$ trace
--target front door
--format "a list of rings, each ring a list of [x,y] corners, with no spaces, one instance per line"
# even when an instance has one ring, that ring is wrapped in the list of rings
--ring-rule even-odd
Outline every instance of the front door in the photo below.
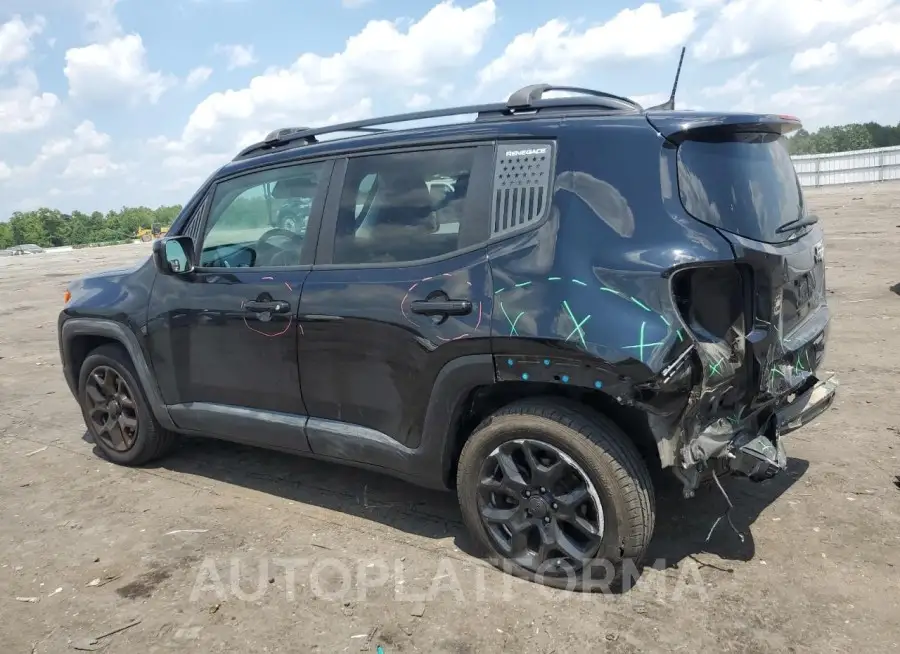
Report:
[[[309,450],[304,431],[307,412],[299,383],[297,309],[314,253],[314,235],[307,240],[307,226],[320,212],[333,163],[314,162],[261,170],[226,179],[213,187],[205,204],[183,231],[195,237],[196,270],[183,275],[158,275],[151,296],[148,319],[148,342],[154,369],[173,419],[180,428],[247,442],[300,451]],[[300,216],[297,207],[307,209]],[[292,231],[280,226],[292,225]]]
[[[402,453],[419,446],[423,419],[435,380],[444,365],[461,355],[490,353],[491,280],[485,245],[489,231],[489,191],[493,146],[472,146],[360,156],[336,164],[315,265],[304,286],[300,310],[300,374],[310,418],[307,431],[312,449],[317,454],[353,459],[371,451],[372,443]],[[354,448],[353,437],[367,441],[365,446]],[[433,180],[440,180],[441,193],[432,192]]]

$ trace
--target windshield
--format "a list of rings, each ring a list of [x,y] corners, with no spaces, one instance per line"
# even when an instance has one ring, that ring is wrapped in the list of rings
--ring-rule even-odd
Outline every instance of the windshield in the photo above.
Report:
[[[686,141],[678,147],[678,175],[680,196],[685,209],[698,220],[751,239],[768,242],[780,242],[792,237],[789,232],[780,233],[776,231],[780,225],[804,217],[805,212],[802,192],[783,137],[777,134],[761,133],[728,134],[727,140]]]

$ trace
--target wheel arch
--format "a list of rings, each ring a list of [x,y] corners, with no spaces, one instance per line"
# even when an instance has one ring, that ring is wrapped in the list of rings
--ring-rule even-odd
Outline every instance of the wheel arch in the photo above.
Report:
[[[60,351],[66,380],[73,393],[77,396],[79,375],[81,366],[91,351],[104,344],[117,344],[123,347],[133,365],[139,381],[155,417],[163,427],[174,431],[176,427],[169,414],[154,376],[136,336],[126,325],[107,319],[83,318],[69,318],[60,325]]]
[[[580,386],[538,382],[498,380],[491,355],[475,355],[462,357],[447,364],[436,379],[426,413],[423,443],[426,447],[439,441],[439,461],[435,460],[443,487],[450,489],[455,487],[456,468],[462,448],[471,434],[484,419],[501,408],[519,400],[542,398],[576,404],[601,414],[613,421],[632,440],[652,471],[662,467],[658,446],[646,412],[638,408],[621,404],[604,391]]]

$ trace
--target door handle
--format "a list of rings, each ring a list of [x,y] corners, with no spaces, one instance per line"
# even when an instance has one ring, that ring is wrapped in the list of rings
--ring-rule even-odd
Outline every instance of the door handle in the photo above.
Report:
[[[243,307],[245,310],[253,313],[263,313],[268,312],[274,314],[283,314],[290,311],[290,303],[283,301],[261,301],[249,300],[244,302]]]
[[[472,312],[472,303],[467,300],[434,299],[432,300],[418,300],[410,303],[410,308],[413,313],[429,316],[444,315],[453,315],[457,316],[466,315]]]

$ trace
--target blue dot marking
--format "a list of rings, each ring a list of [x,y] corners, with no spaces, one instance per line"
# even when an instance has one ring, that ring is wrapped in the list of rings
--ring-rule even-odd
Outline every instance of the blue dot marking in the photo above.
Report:
[[[549,359],[544,359],[543,362],[545,366],[549,366],[551,362]]]
[[[526,381],[529,379],[529,375],[526,371],[526,373],[522,373],[521,378]]]
[[[511,359],[507,359],[507,365],[511,367],[512,366],[514,365],[514,361]]]
[[[568,383],[569,381],[569,376],[567,375],[563,375],[561,379],[563,383]]]
[[[601,389],[603,385],[601,381],[600,382],[599,380],[594,382],[594,387],[597,389]]]

